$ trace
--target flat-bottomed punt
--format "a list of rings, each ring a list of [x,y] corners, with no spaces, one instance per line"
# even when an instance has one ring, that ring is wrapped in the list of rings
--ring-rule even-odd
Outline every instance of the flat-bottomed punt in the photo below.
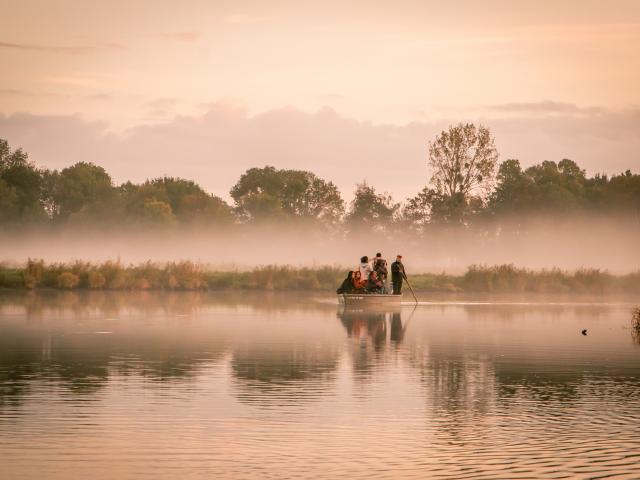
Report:
[[[384,294],[341,294],[342,302],[347,307],[354,307],[363,308],[374,307],[397,306],[401,305],[402,295]]]

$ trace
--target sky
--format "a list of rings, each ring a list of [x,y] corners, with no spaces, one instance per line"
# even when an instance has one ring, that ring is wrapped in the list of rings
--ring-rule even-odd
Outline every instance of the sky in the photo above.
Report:
[[[640,171],[640,4],[637,0],[437,1],[218,1],[212,0],[154,1],[0,0],[0,137],[26,150],[37,164],[60,169],[79,161],[91,161],[105,167],[117,181],[141,181],[164,174],[194,179],[210,192],[228,198],[228,191],[246,168],[268,164],[281,168],[308,169],[339,185],[347,197],[356,183],[364,180],[400,199],[416,193],[428,181],[427,144],[438,132],[454,123],[470,121],[487,125],[494,133],[501,159],[518,158],[525,165],[569,157],[591,172]]]

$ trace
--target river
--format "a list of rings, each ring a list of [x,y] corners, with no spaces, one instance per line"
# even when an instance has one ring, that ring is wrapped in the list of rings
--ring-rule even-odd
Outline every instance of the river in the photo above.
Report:
[[[437,299],[387,312],[343,311],[332,296],[253,293],[126,293],[2,292],[0,304],[0,477],[8,479],[329,478],[556,478],[640,478],[640,345],[630,326],[632,302],[615,299]]]

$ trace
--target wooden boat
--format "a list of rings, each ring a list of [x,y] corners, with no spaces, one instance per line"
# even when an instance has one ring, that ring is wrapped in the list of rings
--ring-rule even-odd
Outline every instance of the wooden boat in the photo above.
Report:
[[[341,294],[341,302],[347,307],[368,308],[373,307],[375,308],[384,307],[401,306],[402,295],[382,294]]]

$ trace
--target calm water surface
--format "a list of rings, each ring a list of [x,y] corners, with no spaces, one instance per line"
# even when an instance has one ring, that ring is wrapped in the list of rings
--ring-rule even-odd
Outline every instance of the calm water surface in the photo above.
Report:
[[[0,477],[8,479],[249,478],[640,478],[640,347],[630,328],[630,304],[617,302],[535,304],[524,302],[489,304],[435,302],[394,312],[342,312],[333,298],[309,296],[207,294],[4,294],[0,295]]]

